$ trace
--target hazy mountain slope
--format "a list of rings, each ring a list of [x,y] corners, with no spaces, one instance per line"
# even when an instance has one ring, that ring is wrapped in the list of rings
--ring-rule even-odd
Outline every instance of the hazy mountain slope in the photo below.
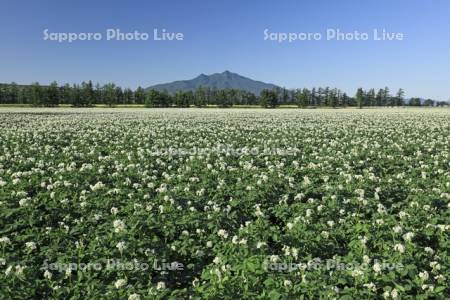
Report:
[[[165,90],[170,93],[173,93],[177,91],[185,91],[194,90],[201,86],[206,88],[206,87],[218,89],[233,88],[248,91],[258,95],[264,89],[272,89],[276,87],[276,85],[253,80],[235,73],[225,71],[225,72],[208,75],[202,74],[193,79],[189,80],[175,81],[170,83],[160,84],[148,87],[147,90],[152,89],[161,91]]]

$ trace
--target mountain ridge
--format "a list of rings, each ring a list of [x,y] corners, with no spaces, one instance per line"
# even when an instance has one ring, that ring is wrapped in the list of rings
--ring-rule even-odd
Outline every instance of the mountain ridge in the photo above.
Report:
[[[201,74],[194,78],[189,80],[180,80],[161,84],[157,84],[146,88],[147,91],[152,89],[160,91],[166,91],[170,93],[174,93],[178,91],[193,91],[200,87],[216,89],[225,89],[229,88],[243,90],[259,95],[262,90],[267,89],[273,89],[279,87],[274,84],[264,82],[251,79],[227,70],[221,73],[216,73],[209,75]]]

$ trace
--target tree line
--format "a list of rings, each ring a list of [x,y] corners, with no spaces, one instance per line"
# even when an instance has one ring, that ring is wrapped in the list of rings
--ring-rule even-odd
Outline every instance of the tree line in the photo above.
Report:
[[[80,84],[58,86],[57,82],[53,82],[47,86],[43,86],[36,82],[30,85],[18,85],[14,83],[0,85],[0,104],[29,104],[35,106],[42,106],[51,107],[63,104],[71,105],[77,107],[88,107],[97,104],[105,104],[111,106],[118,104],[145,104],[146,93],[143,88],[138,88],[134,91],[130,89],[123,89],[111,83],[100,86],[99,84],[93,85],[92,81],[87,81]]]
[[[112,83],[101,85],[89,81],[72,85],[66,84],[60,87],[55,81],[45,87],[36,82],[30,85],[0,84],[0,104],[24,104],[51,107],[63,104],[78,107],[89,107],[98,104],[103,104],[109,106],[139,104],[148,107],[188,107],[192,106],[203,107],[210,105],[221,107],[230,107],[234,105],[258,105],[268,108],[272,108],[281,105],[295,105],[299,107],[376,107],[388,106],[392,107],[399,106],[441,106],[448,105],[447,102],[416,98],[405,100],[403,89],[399,89],[395,94],[391,95],[389,88],[364,90],[359,87],[354,96],[350,96],[338,89],[327,88],[297,89],[290,90],[283,88],[276,88],[272,90],[263,90],[259,96],[245,90],[231,89],[215,89],[200,87],[194,91],[181,91],[171,94],[165,91],[147,90],[140,87],[134,90],[127,88],[123,89]]]

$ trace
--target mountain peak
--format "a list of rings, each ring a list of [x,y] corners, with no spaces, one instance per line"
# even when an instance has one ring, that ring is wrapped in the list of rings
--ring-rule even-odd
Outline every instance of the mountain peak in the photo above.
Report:
[[[174,93],[178,91],[193,91],[200,87],[216,89],[224,89],[229,88],[243,90],[259,95],[262,90],[267,89],[273,89],[278,87],[272,84],[254,80],[229,71],[230,70],[226,70],[221,73],[215,73],[210,75],[206,75],[202,73],[198,76],[190,80],[186,80],[176,81],[169,83],[155,85],[147,88],[147,90],[152,89]]]

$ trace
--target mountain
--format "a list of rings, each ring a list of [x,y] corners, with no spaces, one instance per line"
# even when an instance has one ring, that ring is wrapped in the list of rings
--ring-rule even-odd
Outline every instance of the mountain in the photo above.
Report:
[[[207,88],[223,89],[230,88],[248,91],[253,93],[259,95],[262,90],[267,89],[273,89],[277,87],[276,85],[253,80],[251,79],[229,71],[225,71],[225,72],[208,75],[202,74],[190,80],[175,81],[170,83],[160,84],[148,87],[146,90],[154,89],[159,91],[163,91],[165,90],[170,93],[174,93],[177,91],[193,91],[201,86]]]

